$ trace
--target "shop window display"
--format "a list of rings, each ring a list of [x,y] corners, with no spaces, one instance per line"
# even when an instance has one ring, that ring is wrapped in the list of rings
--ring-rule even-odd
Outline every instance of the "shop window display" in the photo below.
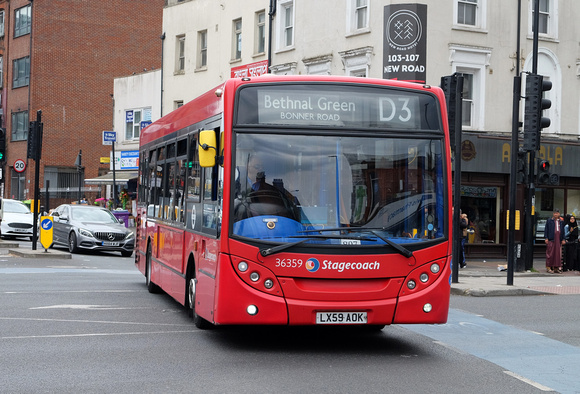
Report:
[[[499,220],[499,188],[495,187],[481,187],[461,186],[462,193],[461,206],[462,212],[466,213],[469,221],[468,234],[468,243],[496,243],[499,241],[497,227]]]

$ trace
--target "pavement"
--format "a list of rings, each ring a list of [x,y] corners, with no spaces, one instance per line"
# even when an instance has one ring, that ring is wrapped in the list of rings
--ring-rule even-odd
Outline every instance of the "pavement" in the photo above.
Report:
[[[551,274],[546,271],[545,259],[534,259],[532,270],[523,272],[514,272],[512,284],[508,286],[507,261],[500,259],[468,259],[466,267],[459,270],[457,283],[451,282],[451,294],[455,295],[480,297],[497,296],[551,295],[580,294],[580,271],[570,271],[559,274]],[[39,259],[43,258],[58,259],[71,259],[71,254],[66,251],[51,248],[47,250],[38,242],[36,250],[32,250],[32,244],[19,245],[19,243],[6,240],[0,240],[0,255],[5,254],[20,257]]]
[[[533,259],[533,270],[522,272],[513,272],[513,285],[508,285],[508,279],[507,270],[499,270],[507,267],[507,261],[495,259],[468,259],[466,262],[467,266],[459,270],[457,283],[451,283],[451,294],[457,295],[482,297],[491,296],[553,295],[580,294],[580,271],[568,271],[561,274],[551,274],[547,272],[544,259]]]

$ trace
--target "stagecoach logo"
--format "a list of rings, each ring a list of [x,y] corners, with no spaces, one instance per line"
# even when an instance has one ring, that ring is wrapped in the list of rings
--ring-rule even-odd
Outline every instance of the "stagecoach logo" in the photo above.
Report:
[[[403,9],[393,13],[390,17],[387,23],[386,33],[388,42],[391,47],[398,50],[407,50],[417,46],[423,33],[421,20],[415,12],[407,9]]]
[[[315,258],[311,258],[307,260],[305,264],[306,268],[309,272],[315,272],[320,268],[320,264],[318,260]]]
[[[194,204],[192,207],[191,217],[191,221],[192,229],[195,229],[196,219],[196,207]]]
[[[322,264],[315,258],[311,258],[306,261],[305,265],[306,269],[310,272],[315,272],[320,269],[325,270],[332,270],[341,273],[345,271],[355,271],[380,270],[380,264],[378,261],[360,262],[340,262],[329,260],[323,260]]]

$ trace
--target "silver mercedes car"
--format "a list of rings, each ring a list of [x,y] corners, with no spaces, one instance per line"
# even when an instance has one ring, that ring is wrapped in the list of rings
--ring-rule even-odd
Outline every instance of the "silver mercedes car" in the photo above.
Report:
[[[71,253],[75,253],[82,249],[86,250],[117,251],[124,257],[131,257],[135,244],[133,231],[127,228],[107,209],[100,207],[83,205],[63,204],[58,207],[52,212],[53,222],[53,246],[66,246]]]

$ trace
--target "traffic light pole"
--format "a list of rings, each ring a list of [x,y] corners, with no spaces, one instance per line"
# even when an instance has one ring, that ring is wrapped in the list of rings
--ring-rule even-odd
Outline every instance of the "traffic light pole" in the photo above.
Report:
[[[32,250],[37,250],[38,230],[38,222],[40,190],[39,185],[39,179],[40,163],[42,144],[43,125],[41,121],[42,111],[38,109],[37,114],[37,119],[35,123],[33,121],[35,130],[33,136],[34,140],[33,143],[36,149],[34,149],[35,171],[34,194],[33,202],[32,204],[34,208],[33,223],[33,235]]]
[[[528,188],[525,201],[525,211],[526,215],[524,237],[526,246],[525,251],[525,270],[533,269],[534,242],[533,237],[533,228],[535,220],[535,214],[534,209],[535,201],[535,162],[536,150],[539,149],[540,133],[539,124],[537,131],[537,148],[529,150],[528,175]],[[539,12],[540,0],[534,0],[533,17],[533,46],[532,69],[532,74],[537,74],[538,55],[538,38]],[[527,85],[526,86],[526,97],[528,96]]]
[[[508,264],[507,281],[507,285],[513,285],[514,270],[516,250],[515,245],[515,218],[516,214],[517,172],[519,144],[518,139],[519,119],[519,115],[521,88],[521,77],[518,75],[514,77],[513,96],[512,130],[511,143],[510,181],[508,229],[508,239],[507,258]],[[520,267],[515,268],[520,271]]]

